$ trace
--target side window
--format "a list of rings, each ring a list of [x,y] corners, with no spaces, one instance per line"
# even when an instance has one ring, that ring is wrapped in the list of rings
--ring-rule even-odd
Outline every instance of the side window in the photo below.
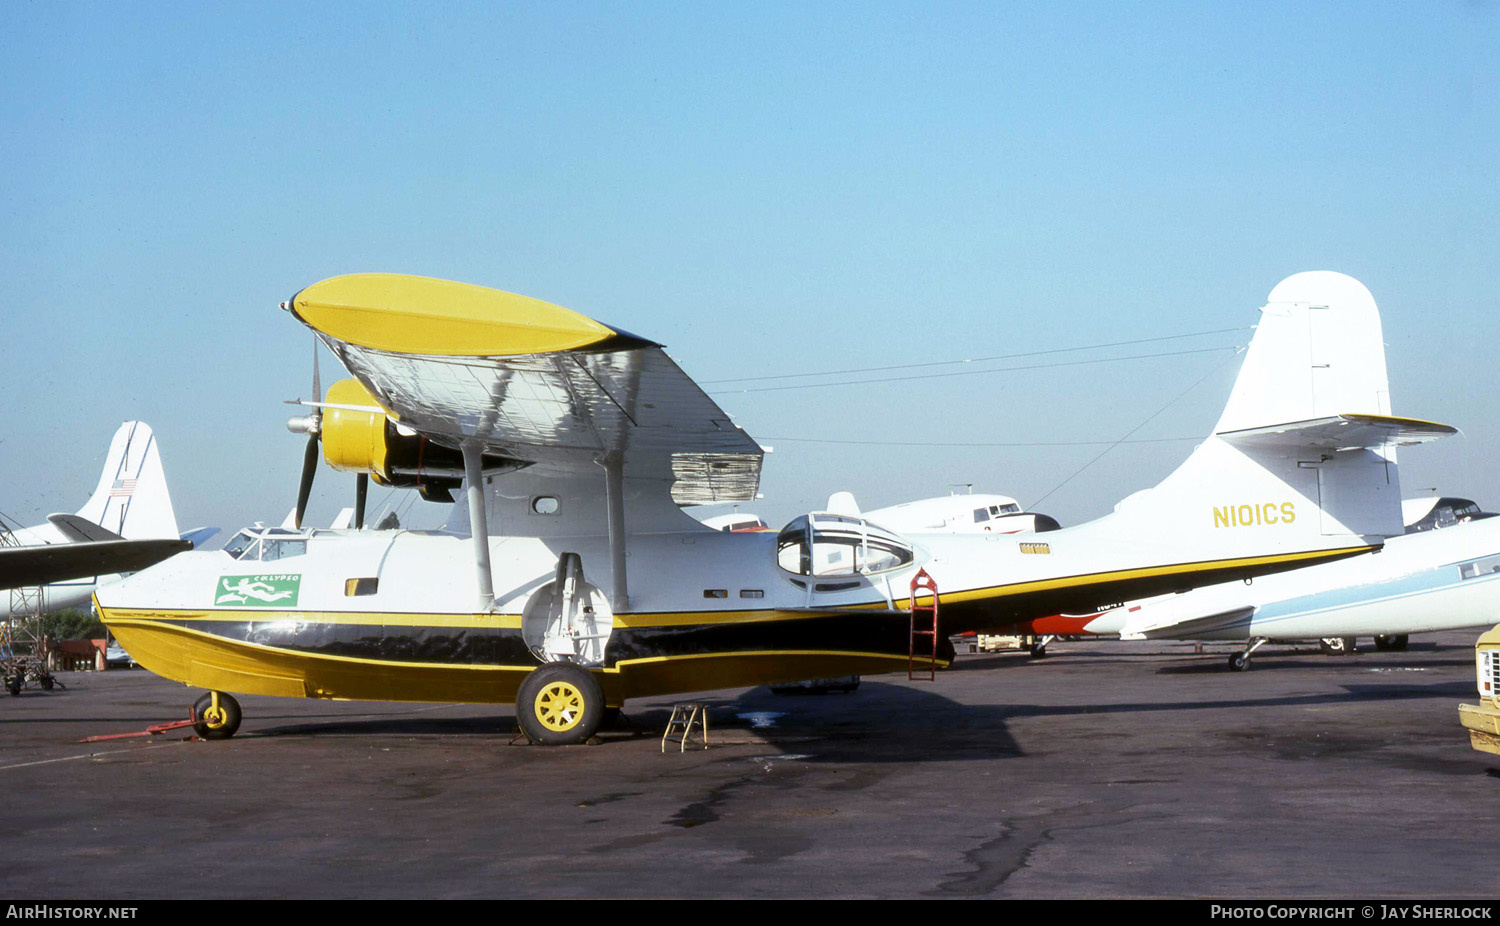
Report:
[[[265,540],[263,544],[263,552],[261,558],[265,560],[275,560],[305,554],[306,550],[306,540],[281,540],[277,541]]]
[[[1500,555],[1492,555],[1480,559],[1460,564],[1460,578],[1464,580],[1476,578],[1500,572]]]

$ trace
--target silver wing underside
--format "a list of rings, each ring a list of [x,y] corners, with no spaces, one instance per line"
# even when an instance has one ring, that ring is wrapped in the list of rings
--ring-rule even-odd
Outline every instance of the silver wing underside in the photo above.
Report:
[[[442,443],[481,442],[486,452],[531,464],[537,471],[568,475],[597,472],[596,461],[609,453],[623,454],[627,475],[673,481],[672,498],[680,505],[751,500],[756,496],[763,450],[657,346],[638,341],[623,349],[580,350],[504,357],[462,357],[395,354],[319,335],[327,346],[399,422]]]

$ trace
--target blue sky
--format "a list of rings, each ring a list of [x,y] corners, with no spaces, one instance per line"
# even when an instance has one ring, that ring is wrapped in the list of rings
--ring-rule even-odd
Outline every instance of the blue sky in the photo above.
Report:
[[[1276,281],[1302,269],[1337,269],[1363,280],[1383,310],[1395,412],[1458,424],[1466,437],[1402,452],[1407,494],[1435,486],[1499,509],[1495,276],[1500,230],[1500,7],[1493,3],[478,4],[12,3],[0,5],[0,150],[0,289],[5,377],[0,514],[27,523],[82,504],[117,422],[141,417],[157,430],[182,525],[279,521],[294,499],[302,442],[284,430],[285,400],[308,393],[310,335],[275,306],[305,285],[339,273],[381,269],[452,278],[545,298],[662,342],[699,381],[996,355],[1248,326]],[[779,522],[848,488],[868,507],[944,492],[957,482],[1035,502],[1106,446],[904,446],[1105,441],[1134,436],[1048,497],[1041,508],[1075,524],[1164,476],[1189,449],[1213,424],[1236,370],[1228,350],[1029,371],[716,396],[750,433],[771,446],[758,510]],[[352,477],[322,471],[309,517],[324,522],[352,497]],[[1114,350],[1112,356],[1243,344],[1244,332]]]

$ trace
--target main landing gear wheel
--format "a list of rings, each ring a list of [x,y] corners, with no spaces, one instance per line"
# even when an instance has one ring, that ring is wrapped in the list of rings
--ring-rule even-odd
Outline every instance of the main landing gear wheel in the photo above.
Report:
[[[1393,635],[1375,635],[1374,640],[1377,650],[1382,651],[1406,651],[1410,635],[1404,634],[1395,634]]]
[[[1245,671],[1249,669],[1250,665],[1250,660],[1248,655],[1243,653],[1234,653],[1229,656],[1228,661],[1229,668],[1235,671]]]
[[[19,696],[22,688],[22,677],[18,674],[5,679],[5,685],[7,690],[13,696]]]
[[[1041,659],[1046,657],[1047,653],[1046,643],[1037,642],[1030,645],[1029,650],[1030,657],[1034,659]]]
[[[533,670],[519,687],[516,706],[517,721],[523,733],[531,743],[545,745],[569,745],[585,743],[598,730],[605,713],[604,697],[600,685],[592,673],[570,663],[554,662]]]
[[[1320,650],[1326,655],[1349,655],[1354,653],[1356,648],[1354,637],[1332,637],[1320,639],[1319,644]]]
[[[212,692],[200,697],[193,706],[194,728],[198,736],[207,740],[226,739],[232,737],[238,730],[242,716],[239,704],[233,697],[225,693],[218,693],[218,706],[214,706]]]

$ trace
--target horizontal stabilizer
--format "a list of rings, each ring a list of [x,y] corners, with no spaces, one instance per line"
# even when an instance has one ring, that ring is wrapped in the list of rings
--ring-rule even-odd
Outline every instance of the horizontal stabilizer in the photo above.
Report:
[[[1135,640],[1191,638],[1203,634],[1243,628],[1248,636],[1248,628],[1256,609],[1251,606],[1244,606],[1215,614],[1165,623],[1142,622],[1122,627],[1120,633],[1121,639]]]
[[[1403,446],[1428,442],[1456,434],[1457,429],[1447,425],[1422,420],[1381,415],[1340,414],[1307,420],[1222,432],[1216,435],[1230,444],[1242,447],[1308,448],[1334,451],[1365,448],[1379,448],[1394,444]]]
[[[55,527],[71,542],[90,542],[122,540],[121,535],[106,529],[91,521],[76,514],[56,513],[47,515],[47,520]]]
[[[199,549],[205,543],[219,532],[219,527],[201,527],[184,532],[180,539],[190,542],[194,549]]]
[[[35,546],[0,548],[0,588],[28,587],[76,579],[138,571],[192,547],[190,542],[178,539],[151,539],[147,540],[119,540],[83,543],[47,544]]]

